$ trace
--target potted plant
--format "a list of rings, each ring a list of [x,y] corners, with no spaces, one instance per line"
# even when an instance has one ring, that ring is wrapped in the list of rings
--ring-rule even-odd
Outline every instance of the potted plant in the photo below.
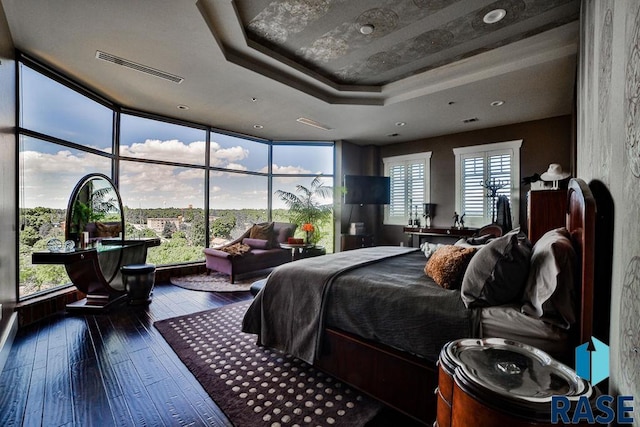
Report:
[[[325,186],[320,176],[316,176],[312,181],[309,188],[302,185],[297,185],[294,193],[281,190],[277,190],[275,193],[285,204],[289,209],[288,213],[289,221],[299,225],[299,229],[305,233],[306,243],[312,244],[316,244],[322,236],[319,227],[323,223],[331,218],[332,210],[332,204],[322,204],[322,200],[333,196],[333,187]]]

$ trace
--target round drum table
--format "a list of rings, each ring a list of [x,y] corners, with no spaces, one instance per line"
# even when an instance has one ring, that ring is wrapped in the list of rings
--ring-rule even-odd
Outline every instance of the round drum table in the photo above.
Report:
[[[127,292],[130,305],[146,305],[151,303],[152,299],[151,295],[154,287],[156,266],[152,264],[133,264],[120,267],[125,287]]]
[[[440,352],[437,415],[437,427],[500,427],[504,426],[521,427],[546,427],[558,424],[551,424],[551,396],[563,395],[574,403],[584,395],[590,400],[595,399],[594,390],[588,382],[578,376],[572,369],[550,357],[547,353],[525,344],[499,338],[482,339],[464,339],[453,341],[445,345]]]

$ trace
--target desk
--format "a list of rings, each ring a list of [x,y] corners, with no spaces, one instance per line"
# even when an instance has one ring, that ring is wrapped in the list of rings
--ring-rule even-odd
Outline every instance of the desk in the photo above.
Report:
[[[84,299],[67,305],[67,310],[82,309],[90,309],[95,310],[106,309],[111,305],[126,296],[126,292],[120,271],[121,265],[134,264],[141,264],[146,262],[147,248],[160,245],[160,238],[153,239],[129,240],[104,239],[100,248],[81,249],[65,252],[33,252],[32,257],[32,264],[64,264],[72,283],[82,292],[88,296]]]
[[[463,228],[461,229],[452,227],[450,228],[437,228],[433,227],[429,228],[411,227],[404,227],[403,230],[404,233],[412,236],[411,243],[413,247],[413,236],[418,236],[418,246],[422,243],[422,239],[430,236],[449,237],[456,238],[469,237],[474,235],[478,232],[479,228]]]

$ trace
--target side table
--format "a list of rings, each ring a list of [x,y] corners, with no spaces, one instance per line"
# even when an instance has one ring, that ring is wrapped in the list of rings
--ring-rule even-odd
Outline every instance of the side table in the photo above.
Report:
[[[307,250],[311,248],[314,248],[316,246],[313,244],[298,244],[280,243],[280,247],[284,249],[290,249],[291,251],[291,261],[295,261],[296,259],[296,252],[297,252],[301,255]]]

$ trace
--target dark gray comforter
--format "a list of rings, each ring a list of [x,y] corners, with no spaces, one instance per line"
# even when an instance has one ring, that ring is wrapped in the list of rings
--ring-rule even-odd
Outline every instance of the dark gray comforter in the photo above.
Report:
[[[318,355],[322,327],[327,326],[336,328],[422,356],[433,361],[437,360],[441,347],[451,339],[473,336],[472,311],[467,310],[461,300],[459,291],[442,289],[426,276],[423,270],[426,261],[422,252],[410,248],[392,247],[373,247],[306,259],[283,265],[272,272],[265,287],[256,297],[244,318],[243,331],[257,334],[259,343],[291,354],[312,364]]]

